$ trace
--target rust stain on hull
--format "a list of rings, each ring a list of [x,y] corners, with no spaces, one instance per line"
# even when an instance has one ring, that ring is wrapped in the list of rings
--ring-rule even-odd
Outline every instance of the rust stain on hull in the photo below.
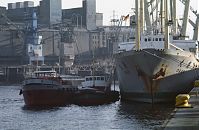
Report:
[[[158,71],[155,75],[151,76],[149,76],[145,73],[138,67],[136,65],[137,74],[138,72],[138,77],[142,79],[144,83],[145,87],[145,88],[148,92],[152,94],[158,91],[159,87],[160,80],[163,78],[164,78],[166,71],[166,66],[165,68],[161,68],[160,71]]]

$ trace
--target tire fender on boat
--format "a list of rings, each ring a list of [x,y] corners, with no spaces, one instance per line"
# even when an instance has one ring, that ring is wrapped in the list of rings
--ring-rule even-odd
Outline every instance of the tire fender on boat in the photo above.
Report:
[[[23,92],[21,88],[19,94],[19,95],[23,94]]]

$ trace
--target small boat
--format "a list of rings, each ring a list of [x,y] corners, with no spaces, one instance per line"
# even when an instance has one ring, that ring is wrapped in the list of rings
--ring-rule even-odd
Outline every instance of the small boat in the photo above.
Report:
[[[111,82],[104,76],[86,76],[84,82],[82,82],[82,86],[79,89],[78,93],[75,99],[75,104],[80,105],[90,106],[93,105],[100,105],[109,103],[114,102],[119,100],[119,92],[114,90],[112,92],[111,87]]]
[[[21,91],[20,90],[20,94],[23,94],[24,99],[26,107],[27,106],[62,106],[73,102],[73,97],[74,99],[75,94],[78,90],[78,87],[76,86],[71,85],[70,82],[66,82],[66,80],[62,80],[62,78],[55,72],[57,71],[35,71],[31,77],[26,78],[23,82],[23,87]]]

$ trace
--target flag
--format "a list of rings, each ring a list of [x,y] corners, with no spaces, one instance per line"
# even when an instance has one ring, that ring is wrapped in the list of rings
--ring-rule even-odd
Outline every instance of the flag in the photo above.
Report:
[[[125,21],[129,18],[129,14],[125,16],[124,16],[123,20]]]

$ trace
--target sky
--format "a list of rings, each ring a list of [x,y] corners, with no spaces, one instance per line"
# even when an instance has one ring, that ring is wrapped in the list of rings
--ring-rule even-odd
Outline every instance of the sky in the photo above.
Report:
[[[119,17],[123,15],[131,14],[132,12],[131,8],[133,8],[134,2],[134,0],[96,0],[96,11],[99,13],[103,13],[104,21],[104,25],[110,25],[110,19],[113,18],[113,13],[115,10],[115,14],[117,18],[121,18]],[[71,8],[82,7],[82,0],[62,0],[62,8],[64,9]],[[21,2],[26,1],[34,1],[35,5],[38,5],[40,0],[0,0],[0,6],[3,6],[7,7],[7,3]],[[191,6],[199,12],[199,1],[197,0],[191,0]]]

